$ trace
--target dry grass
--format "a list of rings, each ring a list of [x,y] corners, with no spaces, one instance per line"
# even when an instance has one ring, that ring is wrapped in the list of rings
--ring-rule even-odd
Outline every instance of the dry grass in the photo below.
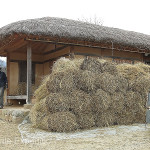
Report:
[[[90,113],[84,114],[86,113],[82,113],[78,114],[76,118],[78,119],[76,119],[80,129],[88,129],[95,126],[95,122],[93,114],[89,112]]]
[[[43,99],[48,95],[48,91],[46,85],[47,81],[49,81],[49,76],[45,76],[45,79],[44,77],[39,87],[35,90],[34,95],[36,98],[37,102],[38,102]]]
[[[143,93],[148,93],[150,89],[150,77],[145,76],[147,77],[143,76],[140,78],[139,78],[130,84],[129,88],[132,88],[130,89],[136,92],[142,93],[145,92]]]
[[[43,81],[40,87],[36,90],[35,94],[40,102],[36,104],[33,108],[31,112],[31,120],[34,126],[39,128],[46,129],[57,132],[64,132],[73,131],[77,129],[81,129],[90,128],[96,126],[100,127],[104,126],[108,126],[118,124],[144,123],[145,117],[145,112],[147,97],[147,93],[150,88],[150,82],[149,67],[142,64],[131,65],[127,64],[116,65],[116,64],[99,59],[93,58],[79,59],[81,60],[76,59],[72,60],[61,58],[54,64],[52,73]]]
[[[98,75],[96,79],[96,83],[97,87],[103,89],[103,90],[112,94],[116,91],[118,86],[116,81],[116,77],[112,75],[107,72],[103,73],[100,73],[102,74]]]
[[[77,115],[81,114],[85,113],[83,114],[88,114],[92,112],[92,106],[91,101],[93,100],[91,96],[88,94],[80,90],[75,90],[75,91],[71,93],[68,95],[70,103],[70,109],[73,113]]]
[[[54,63],[54,64],[52,68],[52,72],[55,73],[61,72],[65,72],[65,70],[79,70],[80,66],[83,61],[83,59],[77,59],[71,60],[67,58],[63,57],[59,59]]]
[[[96,113],[103,113],[101,112],[108,110],[112,103],[112,100],[110,94],[106,92],[101,89],[98,89],[94,95],[93,96],[93,102],[92,100],[93,106],[93,111]]]
[[[124,64],[121,64],[117,65],[117,67],[118,73],[119,71],[121,75],[125,78],[131,82],[139,78],[140,77],[148,75],[146,74],[148,73],[144,71],[143,68],[139,67],[138,65]]]
[[[82,71],[83,70],[87,70],[90,71],[94,73],[99,73],[97,74],[102,73],[102,63],[96,59],[94,58],[85,58],[82,63],[80,67]]]
[[[45,104],[46,98],[42,100],[41,101],[36,103],[33,108],[32,110],[31,108],[30,115],[30,119],[32,123],[33,127],[39,128],[43,129],[48,130],[48,121],[47,119],[49,118],[49,114],[51,114],[46,110],[46,106]]]
[[[144,70],[144,72],[149,73],[150,73],[150,66],[143,63],[138,63],[134,65],[136,66],[134,67],[136,67],[140,68]]]
[[[108,109],[107,111],[104,111],[100,113],[96,113],[95,118],[95,123],[97,127],[105,127],[114,125],[116,120],[115,115],[112,111],[113,110]]]
[[[26,95],[27,84],[24,82],[19,82],[16,87],[15,86],[13,91],[11,91],[10,95],[16,95],[14,96],[19,95]],[[32,85],[32,93],[34,93],[37,88],[37,85],[33,84]]]
[[[75,115],[70,112],[57,112],[53,114],[49,117],[48,123],[49,125],[49,129],[50,131],[59,132],[68,132],[76,130],[78,128],[78,124],[77,124]]]
[[[69,99],[66,97],[61,93],[51,93],[46,99],[45,104],[45,108],[51,113],[61,112],[65,111],[69,111],[70,105]]]
[[[96,86],[95,81],[96,83],[96,79],[95,75],[96,76],[93,72],[87,70],[83,71],[81,70],[77,72],[75,76],[75,81],[78,89],[82,90],[88,93],[90,93],[96,90]]]
[[[71,90],[75,89],[76,85],[74,78],[75,72],[74,70],[69,70],[65,72],[52,73],[50,76],[50,78],[48,82],[47,83],[47,88],[49,92],[49,93],[53,93],[65,91],[70,91],[68,90],[73,91]]]

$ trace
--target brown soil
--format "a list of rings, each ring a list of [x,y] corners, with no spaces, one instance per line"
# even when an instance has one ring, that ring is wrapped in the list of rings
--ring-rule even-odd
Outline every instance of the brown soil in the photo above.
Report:
[[[55,139],[53,140],[37,141],[33,143],[25,144],[21,142],[21,136],[18,130],[18,125],[8,123],[1,120],[0,121],[0,150],[32,150],[30,149],[41,150],[41,149],[48,150],[74,150],[78,149],[79,150],[149,150],[150,148],[150,129],[142,130],[129,131],[127,130],[118,131],[120,130],[116,127],[112,127],[117,130],[116,134],[103,134],[97,133],[95,137],[81,138],[58,140]],[[105,130],[106,132],[106,127]]]

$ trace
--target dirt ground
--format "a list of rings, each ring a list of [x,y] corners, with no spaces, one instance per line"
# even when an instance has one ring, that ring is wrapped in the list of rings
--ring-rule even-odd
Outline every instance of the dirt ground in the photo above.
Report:
[[[62,139],[58,140],[54,139],[41,140],[35,140],[34,142],[30,143],[22,143],[21,141],[21,137],[20,133],[18,129],[18,125],[17,125],[10,123],[5,122],[1,120],[0,121],[0,150],[32,150],[30,149],[40,150],[44,149],[45,150],[93,150],[150,150],[150,126],[148,126],[148,128],[139,127],[137,131],[133,127],[131,131],[129,128],[124,129],[124,127],[112,127],[111,129],[115,129],[107,133],[106,132],[110,130],[110,128],[103,128],[99,130],[96,129],[96,135],[92,137],[81,137],[66,139]],[[106,134],[104,134],[104,130],[105,132]]]

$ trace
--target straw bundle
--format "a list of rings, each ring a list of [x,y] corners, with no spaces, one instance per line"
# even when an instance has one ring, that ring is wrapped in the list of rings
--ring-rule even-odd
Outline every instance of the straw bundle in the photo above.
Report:
[[[94,73],[100,73],[107,72],[113,75],[117,74],[118,72],[116,67],[114,63],[108,62],[105,60],[93,58],[87,58],[85,59],[84,60],[82,64],[81,63],[81,68],[82,70],[86,70],[90,71]]]
[[[47,119],[48,121],[49,115],[50,113],[46,110],[46,106],[45,103],[46,99],[44,99],[39,102],[37,102],[31,110],[30,113],[30,119],[32,123],[32,124],[34,127],[43,129],[47,130],[48,128],[48,124]]]
[[[121,92],[116,92],[112,94],[111,99],[112,97],[112,101],[111,108],[115,111],[113,112],[118,113],[122,112],[123,108],[124,110],[125,100],[125,95]]]
[[[106,72],[107,73],[101,73],[98,77],[97,75],[96,81],[96,85],[98,88],[102,88],[103,90],[112,94],[116,91],[118,86],[116,81],[115,78],[116,80],[115,76],[112,75]]]
[[[85,113],[84,114],[92,113],[90,112],[92,112],[92,108],[91,101],[93,100],[91,96],[90,95],[85,93],[82,91],[77,90],[73,92],[68,95],[69,97],[70,105],[70,109],[73,113],[77,115]]]
[[[96,126],[100,127],[121,124],[144,123],[145,119],[145,112],[147,97],[147,93],[150,88],[150,80],[149,67],[141,64],[135,65],[131,65],[125,64],[117,65],[107,61],[99,59],[91,58],[87,58],[81,61],[62,58],[57,61],[54,65],[51,73],[42,83],[40,87],[36,90],[35,95],[39,100],[32,109],[30,115],[33,126],[43,129],[56,132],[68,132],[80,129],[90,128]]]
[[[66,70],[71,70],[69,69],[73,70],[71,69],[75,70],[79,70],[81,64],[83,60],[84,59],[77,59],[71,60],[67,58],[63,57],[59,59],[55,62],[54,63],[52,68],[52,72],[55,73],[64,71],[63,72]]]
[[[77,83],[76,86],[77,84],[77,88],[82,90],[88,93],[92,92],[96,90],[96,86],[95,81],[96,83],[95,78],[96,80],[95,75],[93,72],[86,70],[84,71],[78,71],[78,73],[76,73],[76,79],[75,79]]]
[[[48,123],[49,129],[49,130],[55,132],[68,132],[76,130],[78,128],[78,124],[77,124],[75,115],[70,112],[58,112],[53,114],[49,117]]]
[[[133,123],[134,123],[134,119],[133,121],[134,118],[132,114],[129,110],[126,109],[126,110],[119,114],[118,113],[118,117],[117,124],[120,125],[129,125]],[[129,118],[129,116],[130,116],[130,117]]]
[[[114,125],[115,121],[115,118],[114,113],[111,112],[111,110],[107,110],[109,111],[104,111],[101,113],[96,114],[95,118],[95,122],[97,127],[105,127],[109,126]]]
[[[75,89],[76,85],[76,83],[74,79],[75,73],[75,71],[73,70],[68,70],[65,72],[52,73],[49,78],[49,81],[47,83],[47,87],[48,91],[53,93],[63,91],[73,91],[71,90]]]
[[[139,78],[130,84],[130,89],[136,92],[136,91],[141,93],[146,92],[147,94],[150,90],[150,77],[146,77],[142,76],[144,77]]]
[[[14,90],[9,94],[12,95],[16,95],[14,96],[19,95],[26,95],[26,92],[27,86],[26,82],[19,82],[15,88],[14,86]],[[38,87],[34,84],[32,84],[32,93],[34,93],[34,92],[37,88]]]
[[[12,93],[9,94],[13,95],[26,95],[26,83],[24,82],[19,82],[15,88],[14,89]]]
[[[69,103],[70,103],[68,99],[61,93],[52,93],[48,96],[47,97],[45,101],[45,104],[46,108],[50,113],[54,113],[64,111],[69,111],[70,106]]]
[[[92,57],[88,58],[85,58],[82,63],[81,65],[81,69],[83,70],[87,70],[92,72],[95,73],[102,73],[102,63],[96,59],[94,58],[90,58]]]
[[[142,95],[138,93],[140,92],[138,92],[128,91],[126,94],[125,99],[125,104],[127,109],[129,109],[134,112],[139,112],[139,110],[142,114],[144,109],[145,111],[145,108],[146,100],[142,98]]]
[[[127,93],[125,92],[128,91],[129,87],[129,84],[127,79],[122,76],[123,75],[117,74],[119,75],[115,76],[115,80],[117,88],[116,91],[119,91],[123,93]]]
[[[35,90],[34,95],[36,98],[37,102],[38,102],[44,98],[48,95],[48,91],[46,85],[47,81],[49,80],[49,76],[45,76],[45,79],[44,77],[39,87]]]
[[[94,93],[92,104],[93,102],[93,111],[96,113],[101,113],[106,110],[109,109],[110,105],[111,107],[111,103],[112,103],[110,94],[106,92],[101,89],[98,89],[95,94]]]
[[[136,66],[134,67],[136,67],[140,68],[144,70],[144,72],[149,73],[150,73],[150,66],[143,63],[138,63],[134,65]]]
[[[117,65],[117,67],[118,73],[119,71],[121,75],[125,78],[131,82],[139,78],[140,77],[145,76],[148,74],[145,72],[144,71],[141,67],[132,65],[130,64],[121,64]]]
[[[113,75],[117,75],[118,72],[115,64],[111,62],[107,62],[107,61],[103,63],[102,66],[102,72],[107,72]]]
[[[92,113],[87,113],[89,114],[80,113],[82,114],[77,115],[77,122],[79,126],[80,129],[84,129],[93,127],[94,125],[95,127],[95,122],[94,117]]]

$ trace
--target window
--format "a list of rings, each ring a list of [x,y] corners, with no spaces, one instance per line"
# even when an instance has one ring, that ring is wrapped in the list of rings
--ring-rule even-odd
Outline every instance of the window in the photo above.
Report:
[[[27,62],[25,61],[20,61],[19,64],[19,82],[27,82]],[[32,84],[36,83],[35,82],[35,63],[32,63]]]

